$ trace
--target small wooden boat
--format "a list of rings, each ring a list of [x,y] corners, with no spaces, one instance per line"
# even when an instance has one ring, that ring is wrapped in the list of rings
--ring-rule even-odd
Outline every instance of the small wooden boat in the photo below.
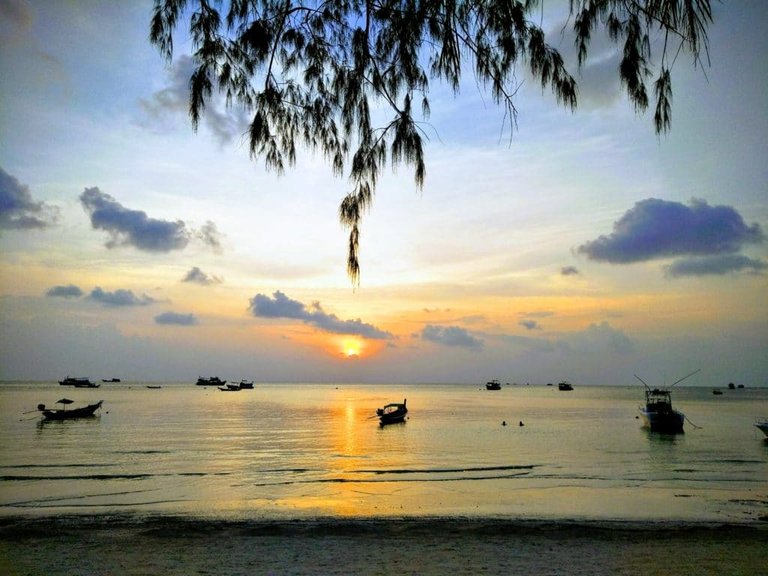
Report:
[[[500,390],[501,386],[500,382],[496,379],[495,379],[486,383],[486,389],[489,390]]]
[[[721,395],[723,394],[722,390],[718,389],[713,389],[712,393],[714,394],[712,395]]]
[[[563,391],[573,391],[573,385],[566,381],[561,381],[563,382],[558,383],[558,390]]]
[[[403,422],[405,419],[408,410],[406,406],[407,399],[404,399],[403,403],[390,403],[381,408],[377,409],[376,413],[379,418],[381,425]]]
[[[74,402],[66,398],[57,401],[57,404],[62,404],[65,408],[55,409],[49,409],[43,404],[38,404],[38,409],[46,420],[65,420],[72,419],[93,417],[95,412],[102,406],[103,400],[91,405],[67,410],[66,407]]]

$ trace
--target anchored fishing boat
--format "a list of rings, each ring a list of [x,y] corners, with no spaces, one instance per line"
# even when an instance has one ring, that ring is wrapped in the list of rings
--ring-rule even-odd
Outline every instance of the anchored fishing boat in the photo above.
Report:
[[[222,380],[216,376],[212,376],[214,377],[206,378],[202,377],[198,377],[196,385],[201,386],[223,386],[226,384],[227,380]]]
[[[671,394],[671,388],[700,371],[697,370],[673,383],[669,388],[652,388],[638,376],[634,376],[645,385],[645,405],[639,408],[644,421],[644,425],[652,432],[667,434],[684,434],[684,427],[685,415],[681,412],[674,409],[672,405]]]
[[[563,382],[558,383],[558,390],[561,391],[572,391],[574,386],[570,383],[566,381],[561,381]]]
[[[376,413],[382,426],[389,424],[403,422],[408,411],[406,405],[407,399],[404,399],[403,403],[390,403],[381,408],[377,409]]]
[[[238,384],[228,384],[225,386],[220,386],[217,388],[221,391],[230,392],[236,391],[239,391],[243,388]]]
[[[501,385],[497,378],[486,383],[486,389],[489,390],[499,390],[501,389]]]
[[[68,376],[59,382],[60,385],[68,386],[83,387],[96,387],[99,385],[90,381],[89,377],[72,377]]]
[[[103,400],[93,404],[78,408],[68,409],[65,407],[73,403],[71,399],[63,398],[55,403],[61,404],[64,408],[48,408],[43,404],[39,404],[37,408],[46,420],[65,420],[72,419],[93,417],[96,411],[102,406]]]

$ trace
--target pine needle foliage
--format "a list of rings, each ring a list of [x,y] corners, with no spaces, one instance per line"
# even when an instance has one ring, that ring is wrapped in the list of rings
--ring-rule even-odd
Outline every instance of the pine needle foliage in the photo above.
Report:
[[[360,226],[364,213],[370,208],[381,171],[388,163],[412,166],[416,187],[422,187],[426,173],[422,124],[429,117],[429,82],[442,82],[458,93],[463,72],[471,71],[497,104],[503,106],[513,128],[517,114],[514,98],[519,82],[516,77],[524,70],[554,94],[559,103],[572,110],[577,106],[577,82],[565,67],[561,53],[549,44],[540,23],[541,0],[306,0],[155,0],[150,30],[150,41],[170,63],[174,53],[174,34],[187,27],[196,67],[189,80],[189,115],[196,130],[210,98],[217,93],[246,110],[252,118],[248,135],[251,156],[265,159],[266,166],[280,173],[295,164],[299,146],[322,153],[337,176],[347,175],[352,187],[340,203],[340,220],[349,230],[347,272],[354,283],[360,283]],[[596,30],[603,30],[622,52],[618,76],[636,110],[642,112],[650,105],[647,86],[653,66],[652,39],[663,38],[663,51],[657,56],[659,73],[652,85],[655,101],[654,125],[658,134],[670,130],[672,87],[670,72],[677,54],[685,50],[698,65],[702,54],[708,56],[707,29],[712,20],[710,0],[567,0],[580,67],[587,61],[591,37]],[[371,108],[390,110],[390,120],[379,126],[373,125]]]

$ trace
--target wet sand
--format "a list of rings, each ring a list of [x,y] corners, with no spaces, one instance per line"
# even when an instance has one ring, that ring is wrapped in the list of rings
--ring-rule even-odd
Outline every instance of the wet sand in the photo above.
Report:
[[[561,523],[469,519],[332,520],[257,522],[242,522],[160,518],[138,520],[114,517],[62,517],[41,519],[0,519],[0,573],[8,575],[162,575],[221,574],[234,575],[387,574],[454,575],[499,574],[542,575],[632,574],[707,575],[750,575],[764,573],[768,566],[768,523],[748,525],[710,525],[651,523]]]

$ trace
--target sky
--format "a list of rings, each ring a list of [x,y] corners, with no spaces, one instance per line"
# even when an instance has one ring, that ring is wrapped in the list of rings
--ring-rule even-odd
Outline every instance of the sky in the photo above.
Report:
[[[667,384],[695,370],[694,386],[768,385],[768,39],[768,2],[745,0],[715,3],[708,65],[694,67],[684,55],[674,62],[672,132],[656,136],[651,113],[638,114],[619,90],[615,53],[596,36],[591,59],[580,75],[579,107],[572,114],[528,81],[519,90],[517,127],[510,135],[504,115],[468,76],[457,96],[432,84],[424,188],[418,191],[408,167],[387,168],[361,228],[361,281],[356,287],[346,274],[347,231],[338,223],[338,205],[352,184],[334,176],[322,158],[300,151],[296,167],[282,175],[266,170],[262,159],[250,159],[243,115],[213,104],[195,133],[186,114],[189,45],[182,37],[170,67],[147,40],[152,1],[0,0],[0,380],[54,380],[68,375],[141,381],[192,381],[201,375],[261,382],[481,383],[498,377],[502,382],[637,385],[635,374],[652,384]],[[572,55],[570,41],[556,47]]]

